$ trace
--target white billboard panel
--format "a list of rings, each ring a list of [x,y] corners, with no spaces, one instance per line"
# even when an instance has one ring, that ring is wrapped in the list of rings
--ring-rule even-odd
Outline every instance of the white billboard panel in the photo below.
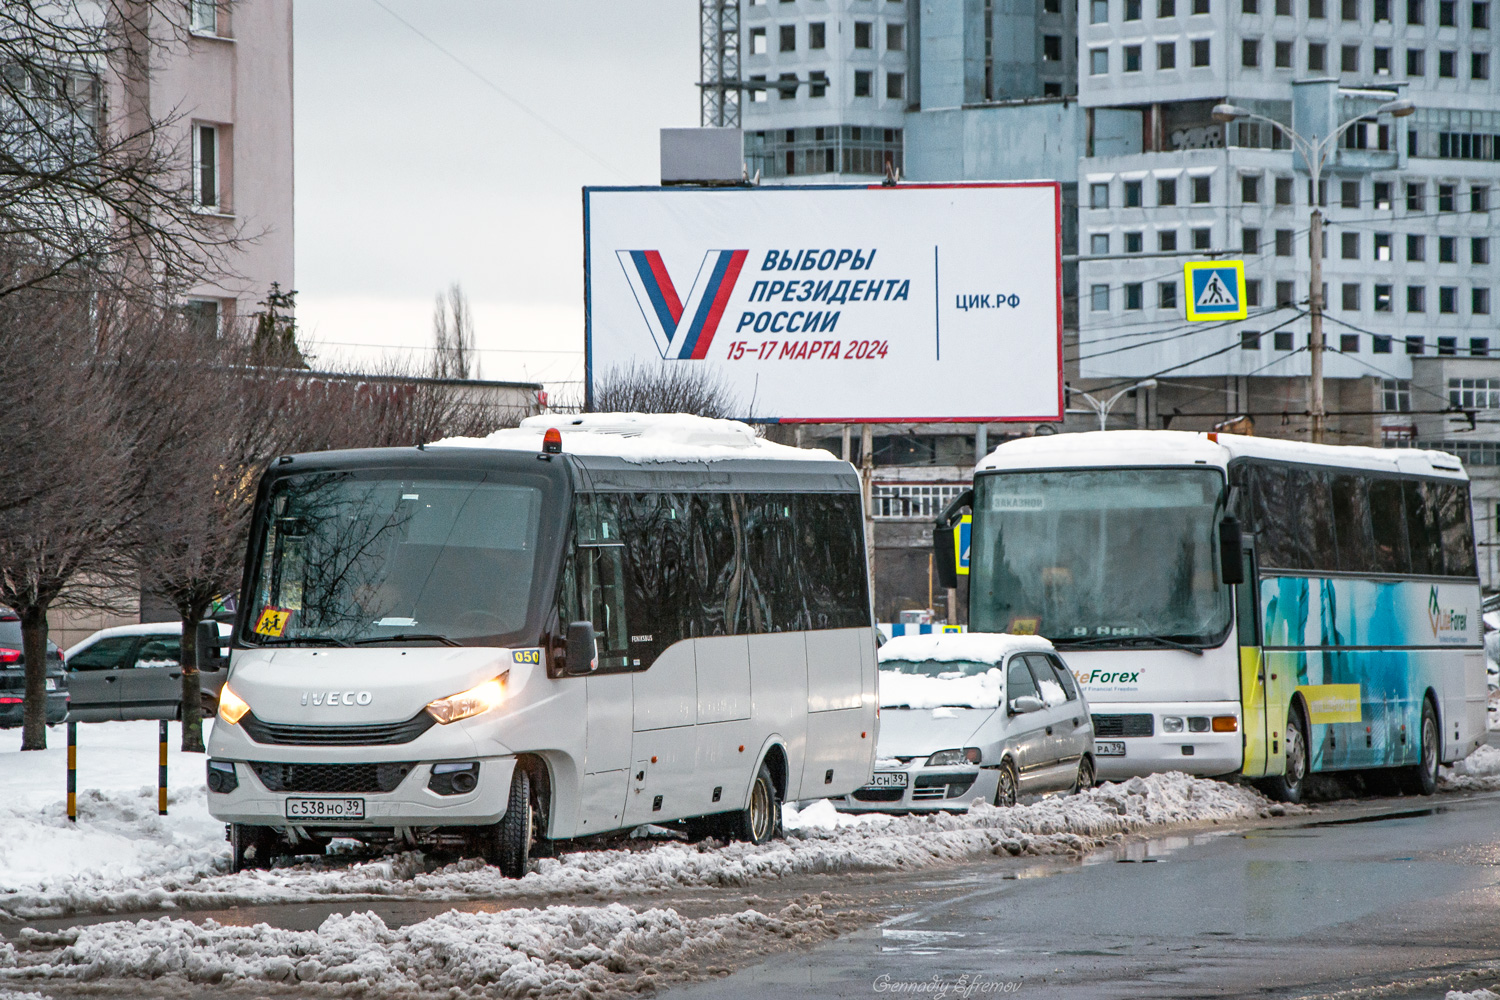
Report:
[[[750,418],[789,421],[1036,421],[1062,418],[1061,192],[1054,181],[1003,184],[722,188],[586,188],[584,193],[587,374],[590,384],[615,368],[644,362],[706,366],[727,382]]]

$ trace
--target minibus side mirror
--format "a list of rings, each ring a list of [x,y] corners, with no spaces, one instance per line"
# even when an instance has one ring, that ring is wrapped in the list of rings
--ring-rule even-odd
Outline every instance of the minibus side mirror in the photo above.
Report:
[[[954,532],[956,528],[939,526],[933,529],[933,565],[939,586],[946,589],[953,589],[958,587],[958,577],[954,554],[955,550]]]
[[[214,671],[220,669],[222,662],[220,651],[220,635],[217,621],[200,621],[196,627],[196,653],[198,670]]]
[[[1234,517],[1226,517],[1219,524],[1220,567],[1222,582],[1227,585],[1237,585],[1244,582],[1243,557],[1243,534],[1239,522]]]
[[[1014,715],[1023,714],[1039,711],[1045,707],[1044,703],[1038,698],[1033,696],[1020,696],[1010,701],[1010,713]]]
[[[566,635],[565,670],[568,675],[579,676],[590,674],[598,668],[598,658],[596,640],[593,624],[589,621],[577,621],[569,624]]]

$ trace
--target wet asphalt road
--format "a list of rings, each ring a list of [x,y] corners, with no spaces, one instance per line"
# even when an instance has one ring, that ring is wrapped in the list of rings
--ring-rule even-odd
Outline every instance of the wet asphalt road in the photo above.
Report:
[[[782,954],[723,979],[669,991],[674,1000],[737,1000],[744,997],[815,997],[942,996],[933,983],[953,983],[946,997],[1025,996],[1060,998],[1381,996],[1442,997],[1449,986],[1473,989],[1500,981],[1500,792],[1477,795],[1371,801],[1352,809],[1326,809],[1303,824],[1155,840],[1093,855],[1080,865],[1003,873],[981,863],[946,873],[946,884],[923,903],[809,951]]]

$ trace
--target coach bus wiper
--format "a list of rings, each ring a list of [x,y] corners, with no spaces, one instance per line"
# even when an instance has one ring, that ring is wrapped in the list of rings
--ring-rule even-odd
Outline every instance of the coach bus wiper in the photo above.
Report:
[[[353,645],[362,645],[404,641],[435,641],[450,646],[458,647],[462,644],[446,636],[439,634],[402,633],[391,635],[365,638],[354,640]]]
[[[1116,644],[1123,646],[1134,644],[1151,643],[1167,648],[1173,648],[1191,652],[1200,656],[1204,655],[1202,647],[1159,636],[1100,636],[1073,640],[1067,639],[1052,640],[1056,646],[1063,649]]]
[[[320,644],[347,647],[352,645],[348,640],[327,636],[303,636],[299,637],[271,637],[257,640],[257,645],[265,646],[278,645],[315,645]]]

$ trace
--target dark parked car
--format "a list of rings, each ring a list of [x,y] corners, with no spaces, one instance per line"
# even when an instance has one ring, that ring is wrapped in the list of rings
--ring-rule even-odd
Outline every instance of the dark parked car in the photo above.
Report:
[[[7,608],[0,607],[0,728],[16,727],[22,725],[25,682],[25,667],[20,618]],[[69,692],[62,654],[57,646],[49,641],[47,647],[47,709],[46,720],[49,725],[61,723],[66,719],[69,707]]]

